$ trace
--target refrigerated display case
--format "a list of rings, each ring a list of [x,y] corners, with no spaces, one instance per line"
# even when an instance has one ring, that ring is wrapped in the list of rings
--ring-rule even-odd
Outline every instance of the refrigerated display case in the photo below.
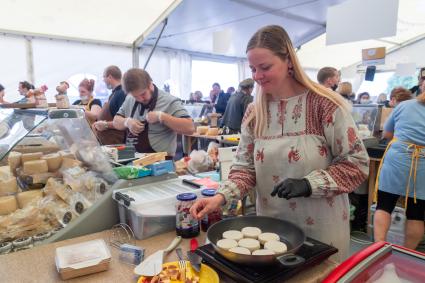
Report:
[[[118,222],[117,204],[112,198],[112,190],[123,187],[128,187],[128,182],[117,179],[108,160],[85,118],[82,111],[77,109],[58,110],[20,109],[0,109],[0,158],[2,167],[0,167],[0,253],[6,253],[16,250],[30,248],[35,245],[56,241],[108,229]]]

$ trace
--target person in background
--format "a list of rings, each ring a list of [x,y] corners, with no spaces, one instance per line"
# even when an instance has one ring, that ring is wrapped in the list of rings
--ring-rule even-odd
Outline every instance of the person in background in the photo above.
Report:
[[[228,88],[226,92],[227,93],[231,95],[235,93],[235,91],[236,91],[234,87],[233,88],[232,86]]]
[[[391,214],[400,196],[404,196],[404,206],[406,210],[406,216],[407,220],[405,228],[405,239],[404,246],[410,249],[415,249],[420,241],[421,241],[425,231],[424,227],[425,213],[425,91],[414,99],[408,100],[401,103],[393,110],[384,127],[384,137],[392,140],[389,144],[385,154],[382,159],[377,179],[375,195],[377,198],[377,204],[376,211],[374,215],[374,237],[375,241],[385,241],[391,224]],[[425,82],[424,81],[421,86],[424,90]]]
[[[424,67],[420,69],[418,76],[418,84],[410,89],[410,92],[415,96],[419,95],[420,94],[424,91],[425,91],[424,89],[421,89],[421,84],[422,86],[423,81],[425,81],[425,67]]]
[[[356,104],[370,104],[372,103],[370,99],[370,94],[367,92],[363,92],[359,94],[356,101]]]
[[[216,112],[222,115],[223,115],[226,109],[227,104],[229,99],[231,95],[230,93],[224,93],[221,89],[216,100],[215,106]]]
[[[85,111],[85,116],[89,123],[92,124],[97,120],[98,116],[102,109],[102,105],[100,100],[94,98],[93,94],[95,82],[93,79],[89,79],[85,78],[80,82],[78,90],[79,90],[80,99],[75,101],[73,104],[74,105],[82,106]]]
[[[387,95],[386,93],[382,93],[378,95],[376,103],[380,105],[383,105],[387,107],[389,106],[389,100],[387,100]]]
[[[413,97],[412,93],[409,90],[402,87],[397,87],[392,90],[390,96],[389,106],[394,108],[395,107],[400,103],[404,101],[412,99]]]
[[[4,100],[5,92],[5,87],[4,89],[3,85],[0,84],[0,104],[8,104],[10,103]]]
[[[16,102],[17,103],[25,104],[26,103],[35,103],[35,98],[30,95],[29,90],[31,90],[35,89],[34,85],[33,85],[27,81],[23,81],[18,83],[18,92],[19,92],[21,96],[25,96],[23,98]]]
[[[349,82],[341,82],[338,87],[336,91],[337,92],[345,99],[352,104],[355,96],[353,92],[352,91],[352,84]]]
[[[250,78],[242,81],[239,85],[239,90],[235,94],[231,96],[228,102],[223,118],[222,123],[225,128],[223,132],[225,134],[236,134],[240,133],[242,120],[248,106],[253,100],[253,96],[251,95],[253,90],[255,81]]]
[[[113,122],[116,129],[121,130],[126,130],[126,143],[134,145],[137,152],[143,153],[162,152],[167,152],[169,157],[174,157],[177,146],[177,134],[190,135],[195,131],[193,121],[179,98],[175,97],[170,94],[158,89],[147,72],[141,69],[136,68],[132,68],[125,73],[122,80],[124,91],[128,94],[124,102],[114,118]]]
[[[317,81],[322,85],[327,88],[329,88],[333,90],[333,91],[337,91],[336,90],[340,81],[340,74],[336,68],[330,67],[322,67],[318,72],[317,77]]]
[[[106,145],[117,144],[121,144],[125,142],[125,131],[121,131],[114,128],[113,119],[116,114],[123,103],[126,97],[126,95],[122,88],[121,83],[122,74],[120,69],[116,66],[112,65],[107,67],[104,71],[103,75],[103,79],[108,89],[112,89],[112,92],[108,99],[104,104],[96,122],[93,125],[95,132],[99,139],[102,144]]]
[[[221,90],[220,84],[216,82],[212,84],[212,90],[211,90],[209,95],[211,104],[214,105],[216,103],[217,99],[221,93],[225,93]]]
[[[242,124],[242,131],[240,140],[227,181],[222,182],[215,196],[198,200],[190,209],[191,214],[198,219],[222,206],[229,215],[235,214],[239,200],[255,189],[257,193],[256,206],[257,215],[279,218],[297,224],[308,236],[337,247],[339,252],[331,258],[341,263],[348,255],[350,239],[349,230],[349,211],[348,194],[368,177],[368,154],[360,138],[355,124],[349,110],[350,106],[339,94],[310,80],[298,61],[296,52],[286,31],[280,26],[273,25],[261,28],[249,40],[246,51],[253,78],[259,86],[254,102],[248,106]]]
[[[193,93],[191,93],[189,102],[192,103],[201,103],[203,102],[202,97],[203,99],[203,95],[201,91],[198,90]]]

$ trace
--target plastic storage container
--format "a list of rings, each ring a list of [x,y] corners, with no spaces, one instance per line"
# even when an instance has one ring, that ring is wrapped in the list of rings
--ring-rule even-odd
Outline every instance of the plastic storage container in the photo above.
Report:
[[[177,201],[176,197],[178,194],[190,192],[196,193],[198,197],[201,195],[201,190],[189,185],[183,184],[181,179],[176,177],[166,180],[154,182],[147,184],[113,191],[113,197],[118,203],[119,214],[121,223],[127,223],[132,229],[137,239],[143,239],[169,231],[174,230],[176,225],[176,218],[175,205]]]
[[[395,244],[400,245],[404,245],[405,233],[405,228],[406,220],[405,211],[403,208],[399,207],[396,206],[393,211],[391,215],[391,225],[387,234],[387,237],[386,241]],[[372,223],[371,227],[373,231],[374,226],[373,223],[373,217],[376,210],[376,204],[371,205],[371,211]]]

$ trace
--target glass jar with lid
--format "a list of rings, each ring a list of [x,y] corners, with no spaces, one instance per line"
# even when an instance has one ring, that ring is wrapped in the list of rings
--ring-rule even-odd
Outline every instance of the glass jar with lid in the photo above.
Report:
[[[222,214],[220,209],[205,215],[204,217],[201,221],[201,231],[206,232],[211,225],[221,220],[222,220]],[[205,189],[201,191],[202,196],[205,198],[211,197],[215,195],[217,190],[213,189]]]
[[[190,208],[195,202],[198,196],[194,193],[183,193],[178,195],[177,194],[176,213],[176,234],[184,238],[190,238],[198,236],[200,232],[200,228],[199,221],[190,214]]]

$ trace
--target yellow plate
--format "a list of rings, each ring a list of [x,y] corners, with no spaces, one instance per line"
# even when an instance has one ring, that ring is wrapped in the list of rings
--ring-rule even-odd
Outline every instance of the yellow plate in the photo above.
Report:
[[[215,270],[208,266],[209,265],[201,264],[200,274],[199,272],[200,283],[219,283],[219,277]],[[192,267],[189,261],[186,261],[186,268],[187,266],[186,275],[192,277],[193,275],[197,275],[197,273]],[[138,281],[138,283],[148,283],[150,282],[150,278],[148,277],[141,276]],[[178,267],[178,261],[174,262],[163,263],[163,267],[165,267],[170,265],[174,265]],[[172,280],[171,283],[183,283],[183,281],[176,280]]]

